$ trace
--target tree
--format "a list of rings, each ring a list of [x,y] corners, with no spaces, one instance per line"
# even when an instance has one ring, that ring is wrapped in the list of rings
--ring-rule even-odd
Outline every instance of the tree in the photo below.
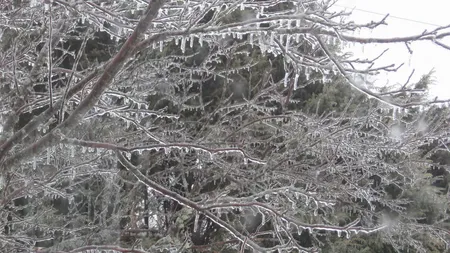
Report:
[[[402,85],[381,90],[356,82],[356,77],[366,81],[382,71],[396,71],[395,65],[374,68],[373,63],[379,58],[363,60],[353,58],[340,48],[344,43],[412,43],[416,41],[429,41],[448,49],[442,41],[448,34],[443,27],[412,36],[386,39],[354,37],[352,32],[363,29],[375,29],[387,21],[357,24],[343,20],[350,13],[329,11],[333,1],[163,1],[98,1],[77,3],[63,0],[43,1],[4,1],[0,6],[6,18],[1,21],[1,93],[2,125],[0,153],[2,233],[0,237],[3,251],[28,251],[37,246],[44,252],[74,252],[111,250],[121,252],[179,251],[268,252],[315,252],[370,237],[385,243],[384,250],[441,250],[449,241],[447,226],[447,203],[431,184],[427,172],[433,164],[428,158],[449,144],[448,121],[444,116],[448,109],[435,107],[449,101],[426,100],[426,83]],[[419,197],[416,191],[425,184],[430,186]],[[346,96],[338,98],[335,91],[345,91]],[[434,205],[429,212],[424,211],[430,204]],[[410,202],[417,197],[423,202]]]

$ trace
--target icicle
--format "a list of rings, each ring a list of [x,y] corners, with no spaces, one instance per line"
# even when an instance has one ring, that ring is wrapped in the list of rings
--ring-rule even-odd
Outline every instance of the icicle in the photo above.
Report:
[[[284,81],[284,87],[287,87],[288,83],[288,77],[289,73],[286,72],[285,74]]]
[[[159,49],[161,53],[163,50],[163,41],[160,41],[159,44]]]
[[[181,43],[181,48],[183,55],[185,52],[186,40],[187,39],[183,37]]]
[[[33,170],[36,170],[36,157],[33,157],[33,164],[32,167],[33,165]]]
[[[292,89],[296,90],[298,86],[298,84],[299,74],[297,74],[295,75],[294,84],[294,88]]]
[[[286,53],[287,52],[289,48],[289,45],[290,35],[287,35],[285,49]]]
[[[51,148],[47,148],[47,164],[50,164],[51,158]]]
[[[302,230],[301,228],[297,226],[297,232],[299,236],[301,235],[303,231]]]
[[[295,43],[300,43],[300,34],[296,34],[295,37]]]
[[[306,80],[309,80],[310,78],[310,72],[308,67],[305,67],[305,72]]]
[[[260,49],[261,50],[263,57],[265,55],[266,49],[266,44],[265,46],[264,41],[261,40],[262,38],[260,40],[260,45],[259,43]]]
[[[397,109],[395,108],[394,107],[392,115],[394,121],[395,120],[397,119]]]
[[[203,36],[201,33],[199,36],[199,43],[202,48],[203,46]]]
[[[194,225],[194,229],[193,231],[194,233],[198,231],[199,216],[198,211],[195,216]]]
[[[75,157],[75,147],[72,145],[70,148],[71,155],[70,153],[70,155],[72,158]]]
[[[190,35],[190,48],[193,48],[194,39],[194,35]]]

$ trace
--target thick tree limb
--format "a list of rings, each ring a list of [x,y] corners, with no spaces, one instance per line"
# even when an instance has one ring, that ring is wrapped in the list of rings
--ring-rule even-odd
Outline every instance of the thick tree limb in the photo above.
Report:
[[[108,64],[100,77],[94,85],[90,93],[79,105],[72,113],[71,116],[59,125],[57,127],[62,133],[66,133],[81,120],[86,113],[97,103],[100,97],[108,87],[116,75],[122,68],[126,62],[132,55],[139,40],[143,35],[153,20],[157,15],[165,0],[152,0],[149,4],[144,16],[140,21],[131,35],[113,59]],[[13,164],[31,155],[39,152],[50,145],[54,139],[53,133],[49,133],[35,143],[20,152],[13,157],[4,162],[4,166]],[[5,147],[6,143],[0,148],[0,160],[5,155],[9,145],[12,145],[14,141],[9,141],[8,146]],[[15,141],[24,136],[26,132],[25,132],[14,138]],[[54,107],[59,108],[59,105]]]

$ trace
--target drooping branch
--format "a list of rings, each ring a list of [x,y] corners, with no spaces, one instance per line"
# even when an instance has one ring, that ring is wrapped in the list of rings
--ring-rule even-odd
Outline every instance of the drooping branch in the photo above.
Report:
[[[339,72],[348,82],[351,86],[360,92],[366,95],[370,98],[374,98],[382,103],[393,107],[396,109],[403,109],[414,106],[426,105],[435,104],[440,104],[450,102],[450,100],[436,100],[428,102],[417,102],[401,103],[393,101],[388,100],[387,98],[383,97],[383,94],[379,94],[372,91],[359,85],[357,85],[350,75],[346,71],[339,60],[330,52],[325,44],[319,36],[315,36],[320,46],[325,53],[329,58],[335,65]]]
[[[360,92],[367,95],[369,98],[372,97],[383,103],[400,108],[404,107],[402,105],[397,103],[388,101],[379,95],[367,89],[356,84],[353,79],[352,79],[339,61],[339,60],[334,57],[325,44],[319,36],[315,36],[315,37],[321,48],[332,62],[333,62],[336,67],[341,75],[348,81],[351,86]]]
[[[436,29],[432,31],[426,31],[420,34],[416,35],[400,37],[384,38],[374,38],[370,37],[366,38],[342,34],[339,36],[344,40],[348,42],[353,42],[361,44],[386,44],[401,43],[417,41],[430,41],[436,43],[438,40],[450,37],[450,32],[438,33],[440,29]],[[321,30],[318,34],[335,35],[335,33],[329,31]],[[442,29],[446,29],[450,28],[450,24],[449,26],[441,27]],[[448,47],[445,44],[443,48]]]
[[[331,226],[323,224],[308,224],[298,221],[295,219],[287,216],[277,211],[273,208],[269,206],[262,203],[256,202],[231,202],[229,203],[224,203],[214,204],[202,206],[203,210],[218,209],[229,209],[251,207],[256,207],[261,209],[267,211],[276,217],[286,221],[299,227],[303,229],[316,230],[335,231],[339,233],[343,231],[347,233],[351,233],[352,232],[356,234],[361,233],[369,234],[386,228],[385,225],[374,228],[367,228],[356,226],[360,221],[360,218],[356,219],[345,226]]]

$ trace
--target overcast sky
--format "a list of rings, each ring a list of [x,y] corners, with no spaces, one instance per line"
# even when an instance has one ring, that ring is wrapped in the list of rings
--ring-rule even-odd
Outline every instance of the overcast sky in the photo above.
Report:
[[[384,26],[371,33],[362,33],[361,36],[388,37],[396,37],[422,33],[425,29],[430,30],[437,28],[437,25],[450,25],[450,1],[446,0],[430,0],[426,1],[410,0],[378,0],[374,1],[362,0],[339,0],[334,8],[339,9],[345,8],[350,9],[355,8],[352,17],[354,21],[359,23],[366,22],[373,20],[380,20],[385,14],[389,13],[391,17],[387,19],[388,26]],[[432,87],[431,94],[433,97],[437,96],[441,99],[450,99],[450,51],[433,44],[432,42],[417,42],[410,45],[413,52],[412,58],[404,44],[398,44],[391,46],[389,52],[380,63],[406,63],[397,73],[385,75],[379,78],[378,84],[389,82],[390,84],[399,83],[404,83],[413,69],[415,69],[415,73],[413,77],[413,81],[417,81],[421,76],[434,68],[436,85]],[[365,55],[374,55],[383,51],[386,45],[379,45],[377,46],[365,46],[363,51]],[[359,48],[354,50],[362,54],[362,49]],[[450,38],[445,40],[447,45],[450,45]],[[450,32],[450,28],[446,30]]]

